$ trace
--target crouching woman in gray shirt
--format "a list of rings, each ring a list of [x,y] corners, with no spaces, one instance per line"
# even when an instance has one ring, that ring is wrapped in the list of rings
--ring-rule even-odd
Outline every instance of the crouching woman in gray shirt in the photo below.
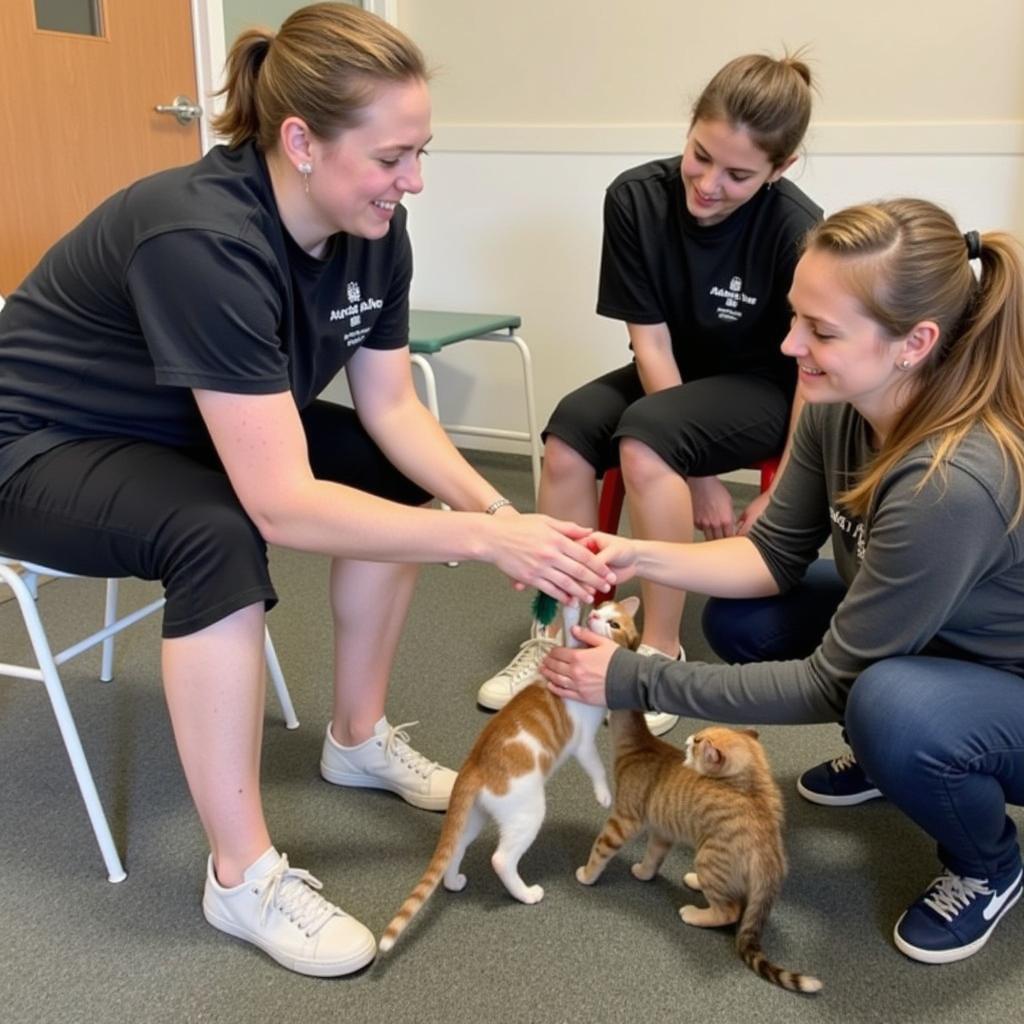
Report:
[[[937,841],[943,872],[895,923],[895,943],[904,954],[929,964],[958,960],[976,953],[1022,892],[1021,853],[1006,803],[1024,804],[1024,307],[1024,262],[1019,245],[1006,234],[962,234],[947,213],[924,201],[903,199],[842,210],[811,230],[790,291],[794,321],[781,349],[797,361],[804,410],[790,455],[769,507],[749,535],[694,545],[642,541],[596,534],[601,557],[621,581],[633,576],[710,595],[704,629],[724,665],[639,657],[581,629],[584,649],[555,648],[542,668],[553,692],[593,704],[670,712],[718,721],[776,723],[843,721],[852,752],[803,773],[799,792],[817,803],[841,807],[883,794]],[[829,535],[836,563],[815,561]]]

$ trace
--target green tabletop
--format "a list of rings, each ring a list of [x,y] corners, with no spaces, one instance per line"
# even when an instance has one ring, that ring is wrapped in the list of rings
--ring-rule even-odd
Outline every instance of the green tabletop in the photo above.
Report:
[[[415,353],[436,353],[447,345],[495,332],[518,329],[522,319],[515,315],[489,314],[416,310],[410,310],[410,350]]]

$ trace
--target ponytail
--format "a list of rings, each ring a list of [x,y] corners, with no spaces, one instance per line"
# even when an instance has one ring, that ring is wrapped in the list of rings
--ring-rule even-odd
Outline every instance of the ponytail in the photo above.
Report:
[[[931,446],[931,461],[921,486],[937,472],[943,477],[948,460],[970,430],[980,425],[992,435],[1019,485],[1013,526],[1024,518],[1024,250],[1011,235],[993,231],[976,238],[963,235],[947,212],[923,200],[899,199],[842,210],[811,230],[806,245],[849,260],[848,282],[868,315],[893,339],[904,337],[919,321],[932,320],[939,326],[939,340],[907,380],[912,391],[879,452],[841,501],[855,514],[866,517],[882,481],[910,451],[926,441]],[[979,240],[980,275],[976,279],[968,259]]]
[[[227,80],[221,92],[226,96],[225,110],[211,122],[215,130],[227,138],[233,148],[252,140],[266,152],[276,146],[282,122],[291,115],[301,117],[314,135],[327,141],[359,123],[378,86],[429,78],[423,55],[408,37],[379,17],[349,4],[326,2],[303,7],[289,16],[276,34],[266,29],[251,29],[242,33],[231,47],[227,61]]]

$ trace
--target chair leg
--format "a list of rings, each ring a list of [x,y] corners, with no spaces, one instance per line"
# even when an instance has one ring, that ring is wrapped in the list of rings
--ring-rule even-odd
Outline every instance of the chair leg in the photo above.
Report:
[[[436,379],[432,367],[427,358],[419,354],[410,354],[410,361],[421,370],[423,378],[428,407],[436,419],[440,422],[439,408],[437,396]]]
[[[615,534],[618,530],[625,498],[625,488],[621,470],[613,467],[605,471],[600,492],[598,516],[598,529],[603,532]],[[614,600],[617,588],[613,587],[602,596],[602,600]]]
[[[104,629],[116,622],[119,587],[119,580],[115,578],[108,578],[106,582],[106,593],[104,623]],[[100,679],[103,683],[112,681],[114,643],[114,636],[112,635],[103,641]]]
[[[265,655],[268,671],[271,679],[288,729],[297,729],[299,724],[271,637],[269,630],[265,628]]]
[[[531,356],[529,349],[523,339],[516,335],[510,335],[509,339],[518,349],[522,360],[527,414],[527,426],[530,440],[531,460],[535,502],[538,498],[541,474],[541,448],[536,416],[536,409]]]
[[[115,883],[124,880],[126,873],[119,856],[91,774],[50,647],[31,593],[17,574],[4,572],[4,579],[11,587],[18,601],[46,690],[107,870],[109,882]]]

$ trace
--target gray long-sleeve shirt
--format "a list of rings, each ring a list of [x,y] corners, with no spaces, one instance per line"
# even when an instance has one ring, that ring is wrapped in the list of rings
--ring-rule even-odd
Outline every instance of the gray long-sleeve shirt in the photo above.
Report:
[[[909,454],[885,479],[864,522],[849,516],[836,501],[870,456],[868,425],[850,405],[805,406],[795,437],[790,461],[768,507],[749,534],[782,592],[798,582],[831,531],[837,569],[849,588],[818,648],[806,659],[733,665],[676,662],[620,650],[613,655],[605,688],[608,707],[653,709],[724,722],[803,723],[842,720],[849,689],[862,670],[881,658],[935,651],[1024,675],[1024,524],[1010,528],[1020,487],[992,436],[977,427],[920,490],[930,459],[926,445]]]

